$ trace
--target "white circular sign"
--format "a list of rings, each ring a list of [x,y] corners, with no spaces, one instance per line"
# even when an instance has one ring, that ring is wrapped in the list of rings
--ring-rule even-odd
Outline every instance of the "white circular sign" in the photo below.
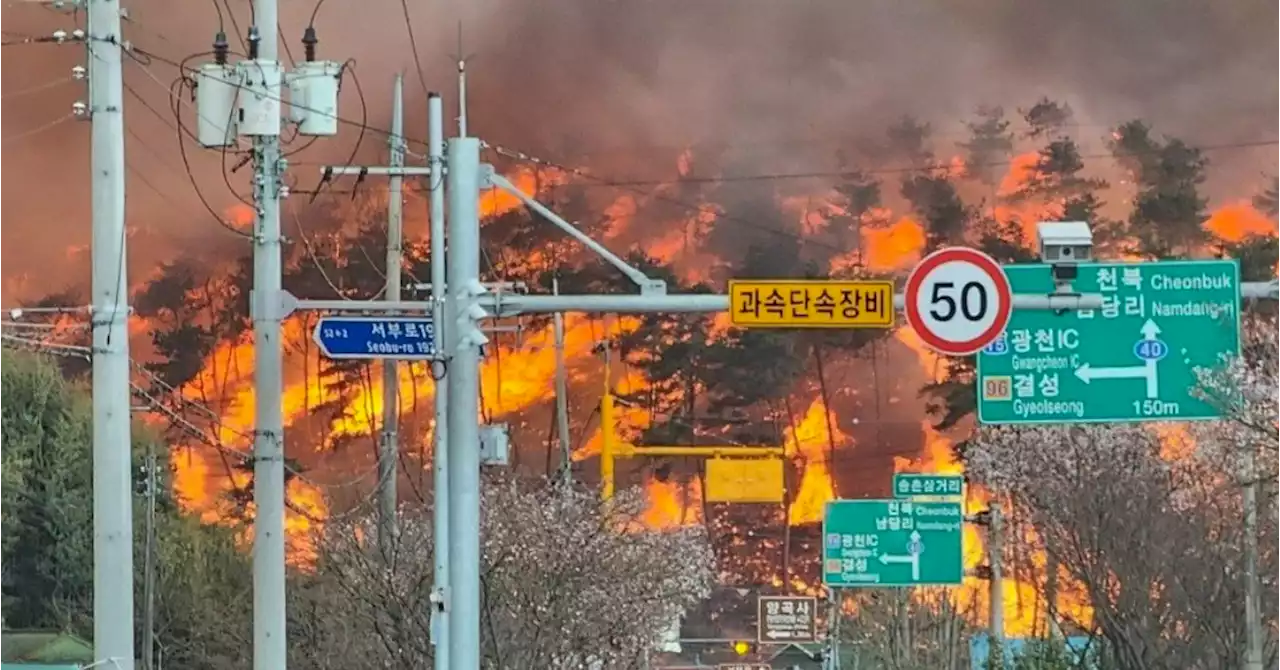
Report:
[[[942,354],[960,356],[974,354],[998,338],[1008,324],[1012,307],[1012,293],[1008,279],[999,264],[985,253],[964,247],[952,247],[939,250],[923,258],[908,278],[904,294],[905,310],[907,321],[926,345]]]

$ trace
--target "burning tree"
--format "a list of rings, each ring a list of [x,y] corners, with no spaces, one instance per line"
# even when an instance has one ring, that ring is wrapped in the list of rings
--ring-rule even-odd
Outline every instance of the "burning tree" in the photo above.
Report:
[[[482,641],[486,668],[587,667],[595,661],[608,668],[642,668],[645,650],[652,650],[681,615],[708,595],[714,580],[714,562],[704,532],[696,527],[662,532],[643,529],[637,521],[644,502],[633,493],[619,495],[608,505],[591,492],[539,486],[530,488],[509,480],[488,485],[483,506]],[[364,517],[331,523],[324,532],[315,572],[293,590],[294,657],[316,668],[363,666],[421,668],[431,665],[430,625],[433,546],[429,510],[405,508],[398,542],[386,559],[374,541],[375,519]]]
[[[1207,202],[1200,192],[1208,162],[1201,151],[1179,139],[1153,137],[1151,128],[1139,119],[1121,125],[1113,132],[1110,145],[1118,163],[1129,172],[1138,190],[1124,232],[1132,239],[1130,252],[1156,259],[1186,255],[1203,246],[1209,238],[1202,225],[1207,218],[1205,210]]]
[[[966,151],[966,175],[988,185],[994,185],[996,173],[994,163],[1005,160],[1012,153],[1014,145],[1014,135],[1009,129],[1011,122],[1005,118],[1003,107],[980,105],[975,111],[975,120],[966,123],[970,133],[969,140],[958,145]]]

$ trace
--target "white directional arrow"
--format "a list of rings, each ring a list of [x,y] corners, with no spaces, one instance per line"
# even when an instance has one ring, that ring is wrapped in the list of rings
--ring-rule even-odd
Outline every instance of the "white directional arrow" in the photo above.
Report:
[[[1158,398],[1158,373],[1156,360],[1147,360],[1142,365],[1110,367],[1093,367],[1086,362],[1075,370],[1075,375],[1082,381],[1087,384],[1096,379],[1146,379],[1146,394],[1148,398]],[[1162,330],[1149,318],[1140,329],[1145,340],[1155,340]]]
[[[1158,391],[1157,360],[1153,359],[1149,359],[1145,361],[1148,372],[1146,379],[1146,393],[1148,399],[1153,399],[1158,397]],[[1145,341],[1154,341],[1162,331],[1153,320],[1147,318],[1140,331]]]
[[[908,553],[904,555],[879,554],[879,560],[883,565],[894,564],[910,564],[912,568],[912,577],[913,581],[920,581],[920,556],[923,550],[920,544],[921,537],[918,531],[913,530],[910,536],[910,542],[907,547]]]

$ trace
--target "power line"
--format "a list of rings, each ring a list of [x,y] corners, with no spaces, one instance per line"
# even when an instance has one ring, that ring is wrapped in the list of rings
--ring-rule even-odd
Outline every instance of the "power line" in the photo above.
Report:
[[[6,145],[29,138],[35,135],[42,133],[77,117],[77,115],[73,112],[57,118],[52,121],[32,129],[13,136],[3,138],[0,142]]]
[[[224,220],[211,205],[205,197],[196,180],[186,153],[183,137],[184,130],[179,119],[176,126],[162,115],[128,84],[124,84],[124,89],[167,126],[177,133],[181,159],[190,183],[198,199],[209,214],[219,226],[244,239],[251,239],[251,236],[236,228]],[[163,83],[152,78],[157,84],[163,87]],[[144,67],[144,72],[151,73]],[[172,96],[172,91],[166,90]]]
[[[426,79],[423,71],[420,57],[409,11],[407,0],[400,0],[400,5],[402,9],[406,29],[416,72],[419,83],[425,95],[430,95],[426,82]],[[319,2],[317,5],[317,12],[319,7]]]
[[[72,76],[64,76],[44,83],[16,91],[3,94],[2,100],[10,100],[30,94],[47,90],[75,80]]]

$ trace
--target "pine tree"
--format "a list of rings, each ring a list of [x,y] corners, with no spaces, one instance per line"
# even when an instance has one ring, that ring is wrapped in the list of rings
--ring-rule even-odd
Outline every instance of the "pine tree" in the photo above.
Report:
[[[1210,240],[1202,225],[1207,218],[1206,203],[1199,190],[1204,181],[1208,162],[1201,151],[1176,138],[1163,140],[1152,138],[1148,125],[1136,120],[1122,125],[1114,133],[1110,144],[1117,161],[1132,173],[1137,189],[1132,211],[1125,227],[1125,234],[1132,238],[1130,252],[1157,259],[1183,256],[1203,247]]]
[[[855,250],[861,251],[863,226],[878,224],[873,219],[873,213],[882,206],[881,183],[870,173],[854,168],[846,163],[842,152],[838,152],[837,159],[842,174],[840,180],[834,187],[838,197],[834,204],[837,209],[824,212],[824,228],[834,239],[840,253]]]
[[[1153,165],[1160,148],[1160,143],[1151,136],[1151,127],[1139,119],[1133,119],[1122,124],[1113,131],[1108,141],[1108,145],[1112,154],[1120,166],[1126,170],[1130,181],[1138,182],[1146,171]]]
[[[1272,175],[1269,186],[1261,193],[1253,198],[1254,207],[1275,220],[1280,214],[1280,175]]]
[[[926,232],[926,252],[948,245],[962,242],[966,230],[971,223],[974,213],[961,199],[954,184],[944,173],[932,171],[904,176],[901,185],[901,194],[911,205],[913,210],[920,218]]]
[[[1011,122],[1005,118],[1003,107],[980,105],[976,111],[976,119],[966,123],[970,133],[970,140],[958,144],[965,150],[966,176],[988,185],[993,185],[1000,170],[996,167],[1011,155],[1013,150],[1013,133],[1010,129]]]
[[[1025,132],[1025,136],[1030,139],[1035,139],[1059,136],[1072,123],[1073,113],[1069,105],[1051,100],[1047,97],[1043,97],[1029,108],[1024,110],[1019,110],[1028,128]]]
[[[887,147],[886,145],[887,158],[892,161],[896,160],[912,167],[924,167],[931,161],[934,155],[929,145],[932,130],[930,124],[921,121],[910,115],[904,115],[886,130]]]

